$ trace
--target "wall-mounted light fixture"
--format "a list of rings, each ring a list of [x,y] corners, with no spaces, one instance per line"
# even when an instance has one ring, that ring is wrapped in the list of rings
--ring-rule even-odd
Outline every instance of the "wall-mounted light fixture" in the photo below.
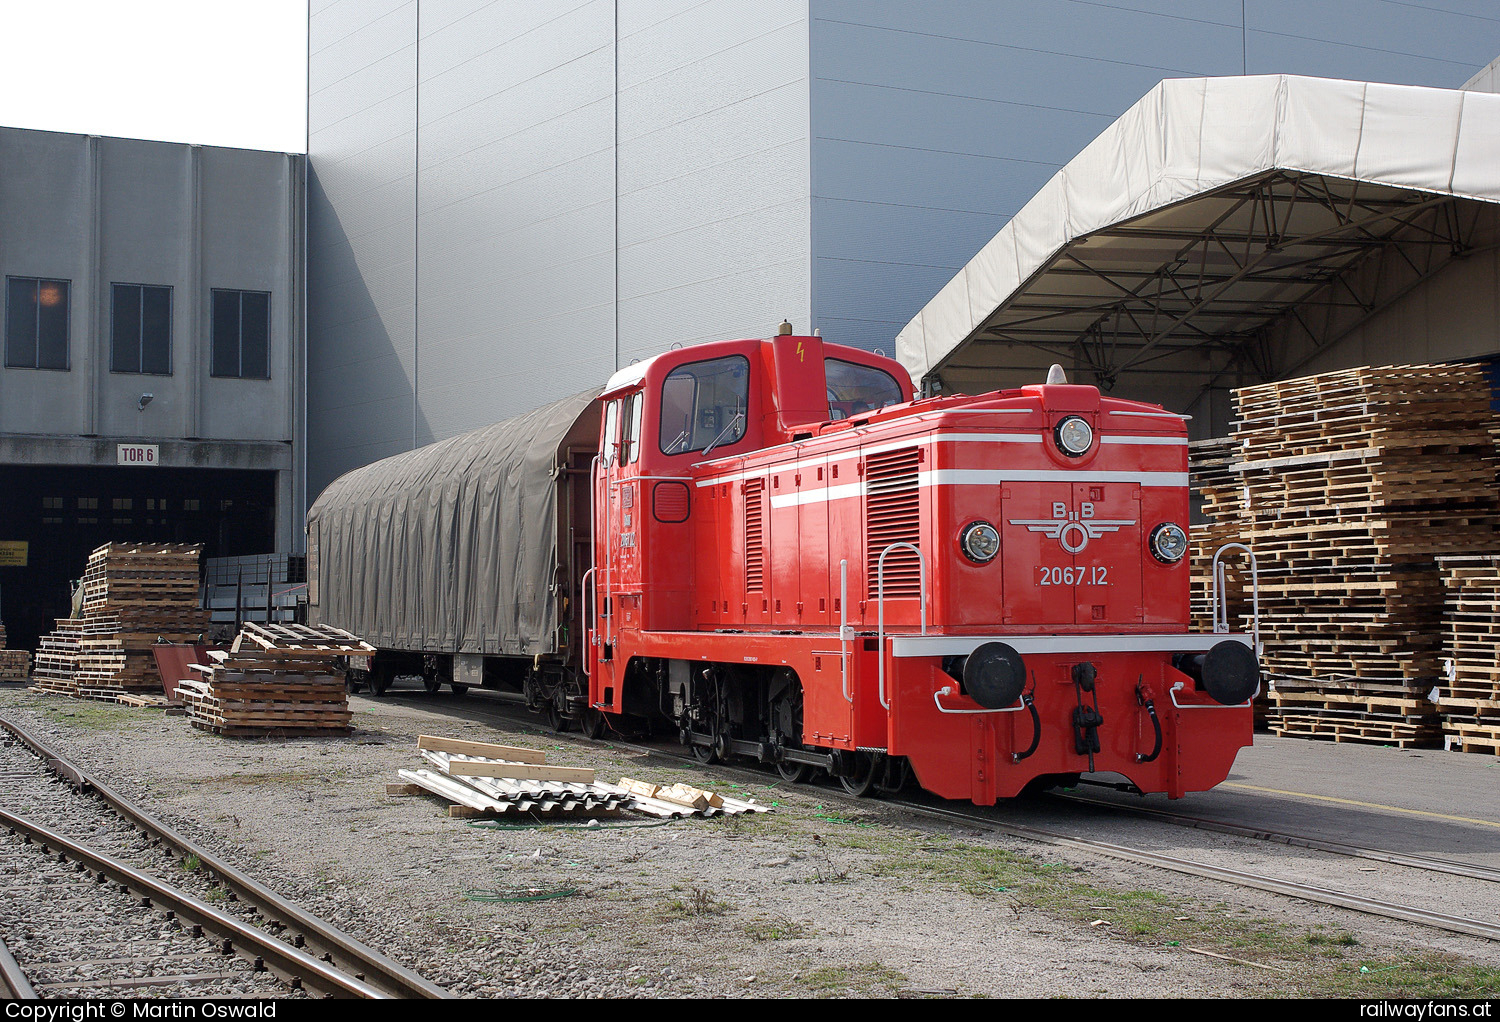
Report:
[[[143,410],[153,400],[154,396],[152,393],[144,393],[140,395],[138,402],[138,410]]]

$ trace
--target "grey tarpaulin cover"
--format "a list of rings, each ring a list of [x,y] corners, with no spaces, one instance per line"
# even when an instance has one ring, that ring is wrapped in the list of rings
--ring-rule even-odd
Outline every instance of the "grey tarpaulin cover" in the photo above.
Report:
[[[598,442],[599,409],[596,390],[558,401],[516,417],[351,471],[328,485],[308,512],[309,610],[313,622],[344,628],[383,648],[453,652],[529,655],[556,651],[559,603],[552,591],[558,564],[558,467],[568,447],[591,448]]]

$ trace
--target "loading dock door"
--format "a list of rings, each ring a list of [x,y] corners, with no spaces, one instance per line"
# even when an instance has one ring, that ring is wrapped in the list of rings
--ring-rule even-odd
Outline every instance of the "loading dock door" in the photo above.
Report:
[[[0,616],[8,630],[8,646],[35,650],[38,638],[54,628],[54,619],[69,614],[72,581],[82,575],[89,551],[109,541],[203,543],[205,557],[265,553],[274,550],[275,472],[208,469],[45,466],[0,466],[0,541],[28,543],[25,567],[0,567]]]

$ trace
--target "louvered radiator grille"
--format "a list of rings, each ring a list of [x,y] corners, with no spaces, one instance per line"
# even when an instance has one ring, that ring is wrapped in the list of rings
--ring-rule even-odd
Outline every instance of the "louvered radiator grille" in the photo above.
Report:
[[[905,542],[920,546],[920,498],[918,482],[919,451],[913,448],[869,456],[865,464],[866,502],[867,598],[876,599],[878,562],[881,552],[894,543]],[[913,598],[920,596],[920,567],[917,555],[908,549],[893,550],[885,559],[884,594],[886,598]]]
[[[764,588],[764,528],[763,501],[764,479],[746,480],[744,493],[745,543],[745,591],[750,592],[762,592]]]

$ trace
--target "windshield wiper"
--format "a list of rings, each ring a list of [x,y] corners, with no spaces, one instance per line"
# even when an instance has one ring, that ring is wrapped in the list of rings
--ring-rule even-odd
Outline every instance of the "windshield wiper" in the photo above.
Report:
[[[736,412],[724,429],[710,444],[705,447],[702,453],[705,456],[727,436],[743,418],[743,412]]]

